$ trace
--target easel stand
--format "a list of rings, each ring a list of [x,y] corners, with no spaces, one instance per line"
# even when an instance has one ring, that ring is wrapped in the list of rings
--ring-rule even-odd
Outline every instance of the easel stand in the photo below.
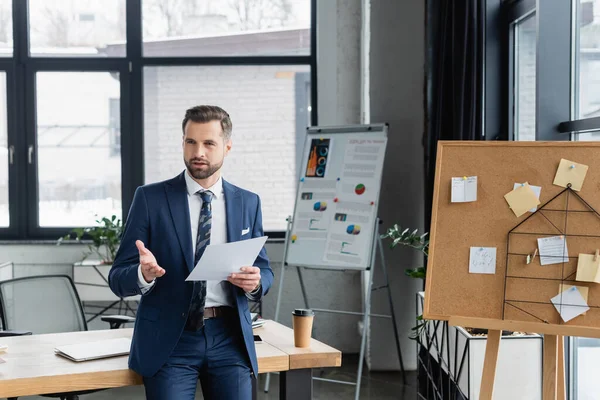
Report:
[[[543,363],[543,371],[542,400],[565,400],[566,396],[565,374],[564,361],[564,337],[559,335],[545,335],[544,336]],[[487,339],[480,393],[479,400],[492,400],[496,368],[501,337],[501,330],[489,330]]]
[[[314,312],[334,313],[348,315],[358,315],[363,316],[362,335],[357,376],[356,382],[351,382],[315,377],[311,378],[315,380],[352,385],[356,385],[355,396],[355,400],[358,400],[360,395],[360,389],[365,353],[367,334],[370,323],[370,317],[387,318],[391,318],[394,332],[397,352],[403,379],[403,383],[406,383],[405,371],[399,341],[399,336],[396,323],[388,276],[381,239],[377,229],[381,221],[377,218],[375,231],[372,246],[370,266],[367,270],[369,273],[367,289],[364,304],[364,312],[359,312],[312,308]],[[371,314],[371,303],[372,291],[387,288],[391,315]],[[288,239],[291,231],[292,217],[288,216],[287,223],[286,238],[281,272],[274,320],[278,322],[286,264],[285,262],[289,243]],[[376,249],[379,249],[381,262],[380,262],[384,277],[384,285],[373,288],[373,275],[376,257]],[[300,266],[296,266],[304,302],[306,308],[310,308]],[[270,381],[270,374],[267,374],[264,391],[268,393]]]

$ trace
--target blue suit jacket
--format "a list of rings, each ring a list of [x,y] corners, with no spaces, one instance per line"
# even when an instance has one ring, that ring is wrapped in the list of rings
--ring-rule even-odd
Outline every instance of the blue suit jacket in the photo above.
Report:
[[[178,176],[166,181],[137,187],[125,226],[121,243],[109,275],[109,283],[112,290],[117,296],[124,297],[141,294],[138,282],[139,253],[134,242],[139,239],[153,253],[159,265],[166,270],[165,275],[157,279],[153,287],[142,296],[137,313],[129,361],[129,367],[143,376],[153,376],[165,362],[176,345],[181,335],[187,318],[193,291],[193,283],[184,281],[194,267],[189,210],[184,172]],[[227,241],[231,242],[263,236],[261,204],[259,196],[222,180],[226,207]],[[242,289],[228,283],[235,299],[245,343],[254,373],[258,375],[258,368],[248,303],[248,299]],[[273,275],[264,247],[253,264],[261,269],[262,298],[272,285]],[[242,230],[249,227],[251,232],[242,236]]]

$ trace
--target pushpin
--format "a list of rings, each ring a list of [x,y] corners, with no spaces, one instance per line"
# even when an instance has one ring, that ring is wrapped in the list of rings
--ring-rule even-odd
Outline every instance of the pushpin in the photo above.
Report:
[[[304,182],[304,178],[300,178],[302,179],[299,181]]]
[[[372,201],[369,203],[372,205],[374,205],[374,202]]]
[[[337,202],[338,200],[337,196],[335,199],[334,197],[334,202]]]
[[[525,184],[523,183],[521,185],[523,188]]]
[[[573,163],[570,167],[570,169],[574,169],[575,167],[575,166]]]
[[[340,181],[340,178],[338,176],[337,181]]]
[[[467,180],[467,177],[465,176],[463,176],[463,180]]]
[[[291,240],[292,238],[292,242],[295,242],[297,238],[297,235],[292,235]]]

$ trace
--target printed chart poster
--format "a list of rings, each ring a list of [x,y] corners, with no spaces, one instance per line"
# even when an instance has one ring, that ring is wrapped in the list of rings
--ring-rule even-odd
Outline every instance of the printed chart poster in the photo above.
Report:
[[[346,149],[342,171],[340,198],[368,203],[373,202],[377,200],[377,189],[380,183],[380,179],[383,159],[385,150],[386,139],[349,139],[346,145]]]
[[[301,240],[325,240],[330,223],[333,219],[333,209],[336,190],[336,180],[309,180],[301,183],[299,187],[299,199],[297,203],[297,211],[291,238],[292,243]]]
[[[305,177],[314,178],[324,178],[326,174],[328,161],[330,152],[330,139],[312,139],[306,167]]]
[[[373,205],[356,202],[346,201],[338,201],[334,207],[334,219],[329,228],[329,233],[327,239],[324,260],[330,262],[339,262],[357,266],[361,265],[368,256],[371,247],[370,243],[369,232],[374,223],[373,217],[374,209]]]

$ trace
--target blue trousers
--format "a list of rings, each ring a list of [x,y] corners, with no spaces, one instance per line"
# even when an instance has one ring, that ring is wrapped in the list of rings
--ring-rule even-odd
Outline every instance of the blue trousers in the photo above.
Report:
[[[203,328],[196,332],[184,331],[177,345],[165,364],[154,376],[143,379],[145,387],[146,396],[147,400],[194,400],[198,381],[200,381],[204,398],[208,400],[217,399],[230,400],[252,400],[252,373],[250,361],[243,340],[240,323],[236,316],[207,319]]]

